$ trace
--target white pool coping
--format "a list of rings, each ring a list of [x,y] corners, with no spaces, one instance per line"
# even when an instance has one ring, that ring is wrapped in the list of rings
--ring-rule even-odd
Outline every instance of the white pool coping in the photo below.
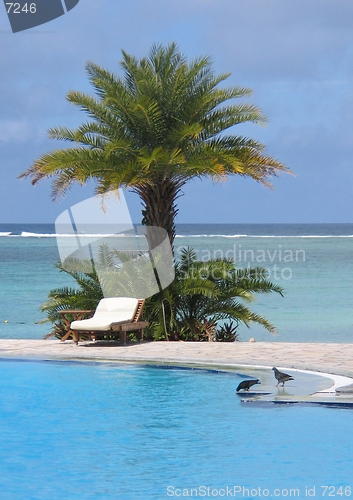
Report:
[[[347,376],[337,375],[319,371],[307,370],[299,369],[283,366],[277,366],[278,369],[285,372],[288,371],[307,374],[311,374],[317,376],[330,379],[333,385],[330,388],[312,393],[313,394],[332,394],[336,395],[336,389],[344,387],[353,383],[353,378]],[[243,367],[249,369],[267,369],[272,370],[268,365],[251,365],[245,364],[236,366],[240,368]]]

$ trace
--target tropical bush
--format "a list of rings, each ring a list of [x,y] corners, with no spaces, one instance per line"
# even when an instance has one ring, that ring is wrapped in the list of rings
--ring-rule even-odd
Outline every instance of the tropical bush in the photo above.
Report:
[[[239,327],[239,322],[237,321],[233,323],[233,321],[229,321],[222,324],[217,331],[215,341],[224,342],[233,342],[238,340],[238,338],[239,334],[237,333],[238,325]]]
[[[249,327],[253,323],[259,323],[270,332],[275,333],[276,329],[266,318],[251,311],[248,306],[258,293],[269,293],[274,292],[283,295],[283,289],[269,281],[267,270],[259,267],[255,268],[237,269],[231,259],[215,259],[204,262],[197,260],[194,250],[188,247],[182,251],[180,261],[175,263],[175,279],[170,286],[146,300],[144,318],[151,324],[145,331],[145,338],[152,340],[169,340],[233,342],[238,338],[237,328],[241,322]],[[134,280],[143,280],[142,267],[136,266],[136,275],[128,282],[123,274],[125,268],[116,264],[112,250],[102,246],[101,261],[94,265],[88,261],[79,262],[72,259],[66,265],[56,264],[60,271],[68,274],[75,280],[77,287],[55,289],[50,292],[47,302],[40,309],[47,314],[47,320],[55,324],[51,333],[60,338],[64,335],[64,327],[59,311],[66,309],[95,309],[99,301],[103,296],[101,285],[98,278],[97,267],[104,267],[106,272],[103,276],[110,277],[115,282],[121,277],[126,295],[134,296]],[[120,251],[119,255],[120,261],[122,257]]]
[[[232,259],[215,259],[206,261],[198,261],[194,249],[188,248],[182,251],[180,261],[175,263],[175,270],[176,276],[174,282],[167,288],[149,299],[146,305],[147,318],[150,322],[149,333],[155,339],[159,340],[163,339],[204,341],[210,338],[216,341],[233,341],[237,338],[236,329],[241,322],[249,327],[252,322],[260,324],[272,333],[276,333],[276,328],[264,317],[251,311],[246,305],[254,300],[256,294],[276,292],[283,296],[283,289],[269,281],[267,269],[261,267],[242,269],[237,269]]]

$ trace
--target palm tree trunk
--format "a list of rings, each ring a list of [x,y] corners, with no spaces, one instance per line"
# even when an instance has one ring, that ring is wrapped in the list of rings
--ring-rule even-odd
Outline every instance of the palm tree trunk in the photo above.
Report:
[[[148,233],[148,226],[152,226],[162,228],[167,232],[172,249],[176,233],[175,230],[175,218],[178,212],[176,205],[176,200],[180,195],[180,185],[174,181],[168,178],[156,179],[155,182],[136,187],[133,191],[139,195],[142,201],[143,209],[142,211],[143,217],[142,223],[147,226],[147,236],[152,249],[161,243],[158,233],[154,231]]]

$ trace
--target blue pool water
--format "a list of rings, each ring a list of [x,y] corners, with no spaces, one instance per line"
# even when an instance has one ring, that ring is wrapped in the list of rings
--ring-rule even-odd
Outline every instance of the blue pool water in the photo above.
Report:
[[[353,485],[352,431],[353,415],[352,410],[300,405],[273,405],[266,407],[251,403],[244,404],[234,392],[240,379],[237,375],[194,370],[162,369],[152,367],[93,364],[1,361],[0,433],[0,498],[7,500],[49,500],[93,499],[152,500],[183,497],[221,497],[237,488],[244,488],[236,498],[259,498],[259,492],[285,497],[307,498],[306,487],[319,498],[323,497],[322,485],[334,488],[325,492],[342,491],[345,499]]]

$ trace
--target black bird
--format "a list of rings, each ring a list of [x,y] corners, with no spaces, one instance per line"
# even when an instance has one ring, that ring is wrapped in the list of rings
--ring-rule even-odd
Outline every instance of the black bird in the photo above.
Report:
[[[249,390],[253,385],[262,383],[257,379],[252,379],[254,380],[247,380],[240,382],[236,390],[236,392],[239,392],[240,390],[249,391]]]
[[[272,370],[274,371],[274,375],[278,382],[276,386],[277,388],[279,384],[282,383],[282,388],[286,382],[290,380],[294,380],[295,379],[291,376],[285,373],[281,372],[275,367],[273,367]]]

